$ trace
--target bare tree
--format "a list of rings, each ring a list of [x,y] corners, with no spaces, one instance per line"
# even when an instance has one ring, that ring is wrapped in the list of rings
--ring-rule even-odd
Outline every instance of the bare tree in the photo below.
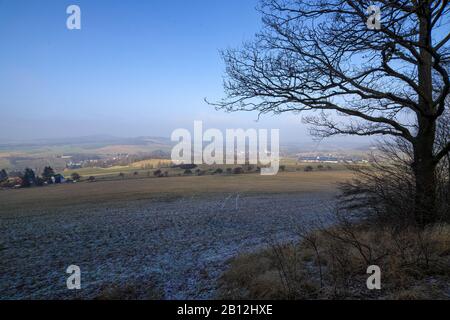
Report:
[[[263,0],[259,8],[263,17],[263,29],[252,42],[245,43],[241,49],[230,49],[223,52],[227,76],[224,83],[227,98],[214,105],[228,111],[257,111],[265,113],[320,111],[303,117],[307,123],[313,124],[312,133],[321,137],[343,134],[364,136],[375,135],[387,135],[402,138],[411,145],[414,155],[413,168],[415,179],[415,217],[422,226],[432,222],[436,219],[435,169],[438,163],[450,150],[449,142],[436,150],[436,125],[446,108],[445,101],[449,94],[450,82],[448,73],[450,59],[448,21],[450,6],[448,0],[369,0]],[[373,28],[372,14],[373,4],[379,8],[382,16],[381,26]]]
[[[440,196],[444,199],[443,206],[445,211],[450,212],[450,154],[449,152],[443,157],[438,166],[437,176],[440,177],[439,186]],[[447,109],[439,120],[437,126],[436,150],[446,148],[444,147],[450,143],[450,96],[447,100]]]

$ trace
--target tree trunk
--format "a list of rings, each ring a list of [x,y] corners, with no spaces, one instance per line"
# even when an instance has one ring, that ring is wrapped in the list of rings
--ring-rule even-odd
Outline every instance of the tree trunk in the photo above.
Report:
[[[417,224],[423,227],[429,224],[435,223],[437,219],[436,198],[437,193],[436,182],[436,165],[433,154],[433,148],[435,140],[435,124],[426,121],[422,121],[422,129],[421,129],[414,145],[414,162],[413,166],[415,177],[416,190],[415,197],[415,209],[414,216]]]
[[[414,214],[416,222],[422,227],[435,222],[437,220],[436,199],[436,165],[433,152],[436,136],[436,120],[432,117],[436,111],[433,105],[432,80],[432,57],[429,50],[432,46],[431,31],[431,24],[430,3],[425,1],[419,13],[420,24],[419,29],[419,41],[421,45],[420,54],[420,61],[418,67],[418,73],[419,87],[421,94],[419,97],[419,106],[422,111],[417,114],[418,126],[418,132],[413,144],[414,152],[414,162],[413,166],[415,177],[416,190],[415,197],[415,210]]]

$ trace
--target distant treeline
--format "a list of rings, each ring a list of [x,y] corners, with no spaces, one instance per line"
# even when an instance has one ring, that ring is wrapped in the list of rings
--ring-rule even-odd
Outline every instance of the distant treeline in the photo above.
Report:
[[[46,166],[43,171],[40,175],[36,173],[33,169],[27,168],[23,171],[14,171],[9,173],[4,169],[0,170],[0,187],[5,188],[22,188],[34,186],[42,186],[50,184],[58,184],[68,182],[73,182],[78,180],[81,178],[79,174],[75,173],[71,174],[71,179],[66,179],[62,174],[56,173],[52,167]]]

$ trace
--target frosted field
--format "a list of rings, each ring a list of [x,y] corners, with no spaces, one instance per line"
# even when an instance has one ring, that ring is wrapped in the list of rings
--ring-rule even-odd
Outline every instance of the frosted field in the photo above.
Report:
[[[311,193],[264,195],[256,196],[229,194],[205,198],[187,197],[169,201],[157,200],[140,200],[107,204],[71,206],[65,209],[31,210],[0,216],[0,299],[69,299],[76,298],[89,299],[98,297],[105,287],[113,286],[117,287],[132,286],[138,298],[147,298],[149,287],[155,286],[164,293],[165,299],[203,299],[214,298],[217,278],[227,266],[227,260],[240,252],[251,251],[268,244],[269,240],[284,241],[295,239],[295,225],[310,222],[327,213],[333,202],[333,192],[324,191]],[[82,290],[70,291],[66,288],[66,269],[71,264],[80,265]]]

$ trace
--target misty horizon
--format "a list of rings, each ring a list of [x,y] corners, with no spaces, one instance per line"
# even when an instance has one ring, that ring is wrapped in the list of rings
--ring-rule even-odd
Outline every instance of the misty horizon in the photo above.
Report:
[[[13,147],[23,145],[70,144],[75,144],[103,142],[117,143],[120,142],[129,143],[139,139],[161,139],[173,144],[174,142],[170,140],[170,136],[145,135],[133,136],[124,136],[105,134],[97,134],[93,135],[83,135],[77,136],[55,137],[30,138],[14,139],[5,139],[4,137],[0,137],[0,147]],[[332,137],[320,140],[315,139],[311,136],[307,136],[302,139],[284,139],[280,137],[281,146],[294,146],[304,150],[309,148],[313,150],[320,148],[327,148],[331,150],[336,149],[353,149],[370,148],[377,144],[377,139],[353,139],[350,137]]]
[[[127,138],[143,136],[169,137],[176,128],[191,128],[195,120],[202,119],[208,127],[223,130],[230,128],[253,128],[280,129],[280,138],[283,143],[315,143],[301,117],[292,113],[280,115],[263,115],[259,118],[257,112],[239,113],[228,113],[217,111],[203,99],[215,102],[224,97],[222,80],[224,67],[220,62],[220,50],[235,46],[252,37],[260,27],[260,17],[254,9],[259,1],[254,0],[243,3],[239,1],[216,2],[200,1],[195,5],[176,0],[176,11],[159,2],[145,3],[135,0],[133,6],[117,2],[108,3],[79,1],[83,11],[83,24],[81,30],[66,30],[65,3],[54,1],[22,5],[18,2],[0,2],[0,36],[5,35],[3,49],[0,53],[0,86],[4,88],[0,105],[4,122],[0,128],[0,142],[27,142],[38,139],[67,139],[79,137],[108,135]],[[357,145],[371,144],[372,138],[351,139]],[[349,138],[336,138],[326,143],[349,144]],[[34,21],[33,29],[19,21]],[[183,21],[176,24],[172,21]]]

